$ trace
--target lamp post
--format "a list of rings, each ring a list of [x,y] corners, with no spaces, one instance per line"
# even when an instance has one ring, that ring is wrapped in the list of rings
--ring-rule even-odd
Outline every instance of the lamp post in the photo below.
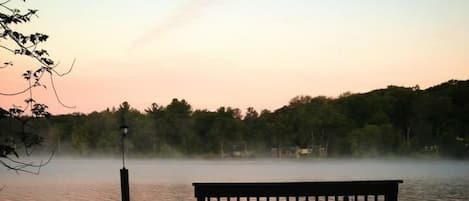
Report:
[[[121,189],[122,201],[130,201],[129,190],[129,184],[128,169],[125,168],[125,154],[124,139],[126,136],[128,132],[128,127],[124,124],[120,127],[121,135],[121,141],[122,161],[122,165],[123,165],[122,169],[120,169]]]

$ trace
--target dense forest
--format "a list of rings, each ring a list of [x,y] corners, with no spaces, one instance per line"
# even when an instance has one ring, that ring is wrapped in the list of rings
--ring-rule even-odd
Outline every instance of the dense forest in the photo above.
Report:
[[[43,137],[42,149],[55,150],[58,155],[67,154],[88,156],[93,155],[112,155],[120,153],[120,125],[125,124],[130,128],[126,141],[128,153],[134,156],[177,157],[300,157],[304,158],[317,157],[393,157],[397,156],[469,158],[469,81],[451,80],[436,86],[423,90],[418,87],[405,87],[393,86],[364,93],[345,93],[336,98],[301,96],[294,97],[287,105],[273,111],[266,110],[258,111],[250,107],[244,112],[237,108],[221,107],[215,111],[195,110],[184,100],[173,99],[170,104],[163,106],[154,103],[143,111],[138,111],[125,102],[117,107],[87,114],[53,115],[47,118],[41,118],[30,121],[26,127],[21,127],[21,122],[9,117],[8,111],[2,110],[0,122],[0,135],[5,139],[21,138],[19,130],[24,128],[31,132],[36,132]]]

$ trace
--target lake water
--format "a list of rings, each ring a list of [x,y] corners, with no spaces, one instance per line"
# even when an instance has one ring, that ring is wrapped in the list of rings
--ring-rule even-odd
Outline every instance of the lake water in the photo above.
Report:
[[[469,201],[469,161],[431,160],[356,160],[348,159],[346,160],[128,160],[126,165],[129,170],[131,185],[131,200],[138,201],[152,200],[165,201],[194,200],[192,182],[263,182],[302,181],[347,180],[386,179],[401,179],[405,182],[399,186],[399,200],[405,201],[428,200],[442,201],[451,200]],[[117,159],[75,159],[55,158],[50,164],[42,169],[40,175],[17,174],[0,167],[0,187],[5,186],[0,193],[0,201],[8,201],[45,200],[49,201],[62,200],[90,201],[105,200],[120,200],[119,170],[123,163]]]

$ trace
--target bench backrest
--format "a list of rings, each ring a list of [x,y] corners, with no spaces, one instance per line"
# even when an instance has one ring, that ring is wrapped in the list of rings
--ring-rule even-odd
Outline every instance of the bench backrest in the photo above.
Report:
[[[398,201],[398,185],[404,181],[400,180],[380,180],[378,181],[345,181],[323,182],[298,182],[276,183],[193,183],[196,197],[198,201],[224,200],[229,201],[233,199],[251,201],[253,200],[258,201],[262,200],[269,201],[273,200],[277,201],[281,200],[290,201],[308,201],[329,200],[342,201],[355,200],[372,201],[377,200],[394,201]]]

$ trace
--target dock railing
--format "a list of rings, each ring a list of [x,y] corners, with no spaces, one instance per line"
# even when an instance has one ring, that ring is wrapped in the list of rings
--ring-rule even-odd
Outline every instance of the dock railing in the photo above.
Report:
[[[330,181],[308,182],[262,183],[193,183],[195,194],[197,201],[332,201],[398,201],[398,190],[399,184],[404,182],[401,180],[372,180],[370,181]]]

